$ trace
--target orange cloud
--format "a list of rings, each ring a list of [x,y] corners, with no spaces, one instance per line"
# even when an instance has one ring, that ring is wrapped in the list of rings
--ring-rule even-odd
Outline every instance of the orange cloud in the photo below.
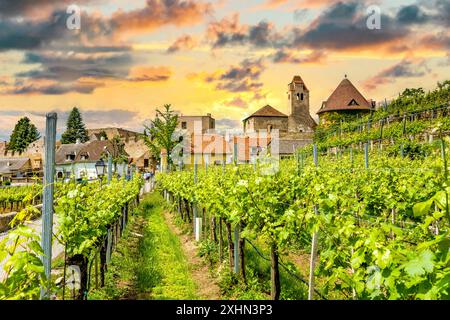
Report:
[[[156,29],[162,26],[172,24],[178,26],[183,26],[195,24],[201,22],[205,16],[212,12],[212,4],[195,1],[169,0],[147,0],[145,7],[130,11],[126,11],[120,10],[114,13],[111,18],[111,22],[118,32],[123,33],[149,31]]]
[[[423,77],[431,71],[426,64],[426,61],[422,59],[404,59],[396,64],[383,70],[374,76],[366,80],[363,85],[365,89],[369,91],[373,91],[379,86],[390,83],[392,83],[398,78],[406,78]]]
[[[154,82],[167,81],[172,75],[172,70],[168,67],[162,66],[158,67],[140,66],[136,66],[131,69],[129,75],[128,80],[133,81],[149,81]]]
[[[264,7],[267,8],[272,8],[277,7],[284,4],[288,2],[290,0],[268,0],[264,3]]]
[[[309,54],[305,56],[301,57],[296,56],[295,51],[279,49],[272,57],[272,60],[276,63],[281,63],[304,64],[323,64],[326,60],[327,55],[321,51],[313,51]]]
[[[167,50],[168,53],[173,53],[181,50],[185,50],[185,49],[189,50],[193,48],[197,45],[197,40],[192,37],[189,35],[184,35],[180,37],[176,39],[176,40]]]

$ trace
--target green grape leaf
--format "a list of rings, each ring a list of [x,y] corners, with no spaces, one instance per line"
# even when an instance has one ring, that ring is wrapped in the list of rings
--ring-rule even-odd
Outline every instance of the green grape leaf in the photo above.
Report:
[[[428,201],[418,203],[413,206],[413,213],[415,217],[423,216],[427,214],[429,212],[432,205],[433,201],[431,198],[430,200],[426,200]]]
[[[404,264],[404,268],[408,275],[412,276],[412,277],[424,275],[427,272],[432,272],[434,267],[434,255],[430,250],[426,250],[419,254],[416,258],[415,258]]]

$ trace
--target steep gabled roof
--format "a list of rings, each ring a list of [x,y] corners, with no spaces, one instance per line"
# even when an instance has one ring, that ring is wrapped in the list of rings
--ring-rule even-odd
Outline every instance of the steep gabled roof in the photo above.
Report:
[[[346,77],[338,86],[328,99],[328,100],[324,102],[321,109],[316,113],[319,114],[325,112],[333,111],[352,110],[366,110],[368,111],[373,110],[371,104]]]
[[[29,158],[2,158],[4,159],[0,159],[0,173],[7,174],[5,173],[10,173],[14,171],[19,171],[30,162]]]
[[[299,84],[303,85],[303,86],[306,91],[309,91],[300,75],[297,75],[295,76],[294,76],[292,81],[289,85],[290,90],[295,90],[295,86]]]
[[[254,113],[243,120],[245,121],[250,118],[255,117],[285,117],[287,118],[288,116],[282,113],[271,106],[269,105],[267,105],[258,110]]]
[[[56,152],[56,164],[74,163],[81,162],[95,162],[99,160],[104,156],[106,151],[105,148],[111,153],[115,152],[110,140],[95,140],[84,143],[76,144],[64,144],[60,146]],[[67,161],[66,156],[70,154],[76,158],[72,161]],[[88,155],[88,160],[82,160],[81,157],[83,155]],[[127,152],[126,156],[129,156]]]

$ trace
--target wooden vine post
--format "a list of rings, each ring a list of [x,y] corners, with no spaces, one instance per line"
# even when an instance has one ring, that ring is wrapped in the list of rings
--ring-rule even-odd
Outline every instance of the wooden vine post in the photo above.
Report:
[[[311,250],[310,265],[309,285],[308,296],[308,300],[313,300],[314,298],[314,273],[316,260],[317,256],[318,238],[318,233],[317,231],[313,233],[313,234]],[[313,149],[314,163],[317,169],[318,165],[318,149],[317,144],[315,144]],[[319,214],[317,205],[314,205],[314,210],[316,215],[318,215]]]
[[[201,218],[198,218],[198,211],[197,204],[194,199],[193,208],[193,213],[194,233],[196,241],[199,241],[201,236]],[[198,167],[198,163],[197,156],[194,156],[194,184],[197,184]]]
[[[446,154],[446,149],[445,142],[442,136],[442,131],[441,134],[441,155],[443,160],[444,172],[445,181],[447,182],[448,180],[448,164]],[[448,194],[449,193],[445,192],[445,196],[446,200],[445,209],[446,216],[449,222],[450,222],[450,218],[449,201]]]
[[[365,143],[364,148],[365,146],[365,166],[367,170],[369,167],[369,147],[368,143]]]
[[[55,160],[56,130],[57,120],[57,113],[50,113],[46,115],[45,155],[44,174],[43,207],[42,210],[42,230],[41,243],[43,251],[43,254],[41,259],[44,267],[44,272],[46,276],[46,283],[40,287],[40,300],[46,300],[50,298],[50,294],[49,290],[51,282],[51,266],[52,254],[53,214],[54,192]]]
[[[239,240],[240,236],[239,231],[239,225],[238,223],[235,227],[234,232],[234,273],[237,274],[239,273],[239,265],[240,267],[239,259],[240,255],[239,254]],[[237,166],[238,160],[238,149],[237,138],[233,136],[233,161],[235,166]]]

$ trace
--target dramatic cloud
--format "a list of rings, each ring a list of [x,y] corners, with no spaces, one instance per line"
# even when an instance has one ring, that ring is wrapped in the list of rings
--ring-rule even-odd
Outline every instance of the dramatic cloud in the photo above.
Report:
[[[298,48],[302,48],[306,47],[316,49],[346,50],[360,48],[376,47],[393,41],[397,41],[406,37],[409,32],[404,26],[398,24],[390,17],[386,15],[382,15],[382,30],[371,30],[367,28],[367,17],[364,9],[361,4],[355,2],[347,3],[339,2],[328,9],[315,20],[311,24],[306,30],[296,30],[293,45]]]
[[[35,79],[51,79],[65,82],[74,81],[84,77],[95,78],[125,78],[128,74],[128,67],[133,63],[129,53],[112,52],[90,53],[85,53],[48,51],[46,52],[28,52],[25,56],[24,63],[31,64],[40,64],[40,67],[27,72],[23,72],[16,75],[18,77],[23,77]]]
[[[450,50],[450,32],[448,31],[444,31],[436,34],[430,34],[423,36],[420,40],[421,44],[426,47],[430,49],[438,50],[442,49],[448,51]]]
[[[243,44],[248,30],[248,26],[241,25],[239,21],[240,20],[238,12],[231,17],[223,19],[217,22],[213,22],[209,24],[207,31],[207,37],[212,43],[214,47],[221,47],[231,43],[232,44]]]
[[[450,2],[447,0],[418,0],[418,6],[425,8],[429,11],[428,16],[428,22],[433,24],[437,26],[450,26]]]
[[[399,23],[406,24],[421,24],[426,22],[429,21],[429,18],[418,5],[409,5],[404,7],[403,7],[398,11],[397,16],[397,20]]]
[[[121,10],[114,13],[111,18],[111,23],[118,32],[141,31],[148,31],[153,30],[162,26],[172,24],[172,25],[181,26],[191,25],[202,21],[206,15],[212,14],[212,5],[198,1],[189,0],[185,1],[181,0],[147,0],[145,7],[134,10],[128,12]]]
[[[240,45],[249,44],[256,47],[262,47],[279,46],[281,41],[283,40],[282,36],[277,33],[273,24],[266,21],[262,21],[253,26],[241,24],[239,14],[236,13],[230,17],[226,17],[219,21],[210,23],[207,32],[207,39],[215,49],[229,45]]]
[[[383,10],[381,17],[381,29],[370,30],[367,26],[367,3],[363,1],[321,1],[322,5],[330,5],[321,14],[305,27],[289,25],[282,30],[277,31],[274,24],[268,21],[262,21],[253,25],[241,24],[239,14],[234,15],[209,24],[207,32],[207,41],[215,48],[237,45],[253,48],[277,48],[283,52],[290,48],[335,51],[379,50],[388,53],[410,52],[424,46],[420,43],[416,43],[417,33],[413,26],[427,23],[442,27],[446,22],[441,21],[443,16],[447,15],[447,21],[450,12],[446,3],[439,1],[435,6],[440,10],[432,9],[425,10],[419,3],[401,7],[396,10]],[[294,11],[294,20],[299,21],[311,12],[303,7]],[[276,1],[266,3],[273,5],[280,4]]]
[[[279,49],[272,57],[273,62],[278,63],[304,64],[317,64],[324,63],[326,59],[326,53],[319,51],[314,51],[306,56],[300,58],[296,56],[294,52],[287,50]]]
[[[65,26],[66,18],[63,13],[55,13],[50,21],[36,22],[32,22],[24,20],[18,20],[0,19],[0,51],[14,49],[25,50],[39,48],[48,43],[64,36],[63,34],[68,30]]]
[[[426,61],[420,61],[416,62],[406,59],[382,71],[373,77],[367,79],[364,83],[364,87],[368,90],[374,90],[379,86],[385,84],[392,83],[398,78],[406,78],[421,77],[425,75],[430,72],[430,71],[425,62]]]
[[[25,50],[36,49],[49,46],[58,47],[85,46],[94,44],[115,42],[122,37],[122,33],[148,32],[167,25],[185,26],[201,22],[206,15],[210,14],[212,8],[210,4],[196,1],[168,0],[147,0],[145,7],[129,11],[118,10],[109,17],[102,16],[98,13],[89,13],[82,10],[81,25],[81,31],[67,29],[66,23],[69,16],[61,6],[57,6],[47,19],[38,20],[26,19],[0,19],[0,51],[14,49]],[[30,10],[39,7],[37,1],[8,1],[0,0],[5,10],[2,14],[9,17],[21,16]],[[56,1],[47,1],[43,3],[49,5]],[[9,3],[18,3],[13,5]]]
[[[20,17],[35,18],[36,16],[40,17],[44,14],[54,11],[56,9],[63,9],[72,4],[76,4],[80,6],[85,4],[101,2],[100,0],[77,0],[76,2],[72,0],[5,0],[0,0],[0,17]]]
[[[19,83],[9,89],[7,89],[2,93],[13,95],[59,95],[73,92],[83,94],[91,94],[96,88],[104,86],[102,83],[88,82],[81,82],[71,83],[70,85],[62,84],[55,82],[47,82],[41,83],[37,81],[31,83],[21,84]]]
[[[340,2],[344,2],[347,0],[302,0],[300,4],[299,3],[299,7],[304,8],[315,8],[325,6],[333,5]]]
[[[189,35],[184,35],[175,40],[176,41],[168,48],[167,52],[169,53],[173,53],[182,50],[189,50],[195,47],[197,43],[197,42],[194,38]]]
[[[130,72],[129,81],[147,81],[154,82],[167,81],[171,77],[172,73],[171,69],[167,67],[147,67],[140,66],[136,67],[133,67]]]
[[[216,89],[232,92],[249,92],[247,91],[258,92],[262,88],[263,84],[258,81],[262,72],[265,70],[265,66],[262,60],[243,60],[240,65],[231,67],[224,72],[207,77],[205,81],[216,83]]]
[[[262,59],[256,60],[245,59],[238,65],[231,66],[227,69],[214,72],[215,73],[197,73],[189,75],[188,78],[193,79],[199,79],[204,82],[214,84],[216,89],[236,93],[248,92],[253,93],[255,99],[260,99],[264,95],[260,92],[264,84],[259,81],[261,74],[265,71],[266,67]]]

